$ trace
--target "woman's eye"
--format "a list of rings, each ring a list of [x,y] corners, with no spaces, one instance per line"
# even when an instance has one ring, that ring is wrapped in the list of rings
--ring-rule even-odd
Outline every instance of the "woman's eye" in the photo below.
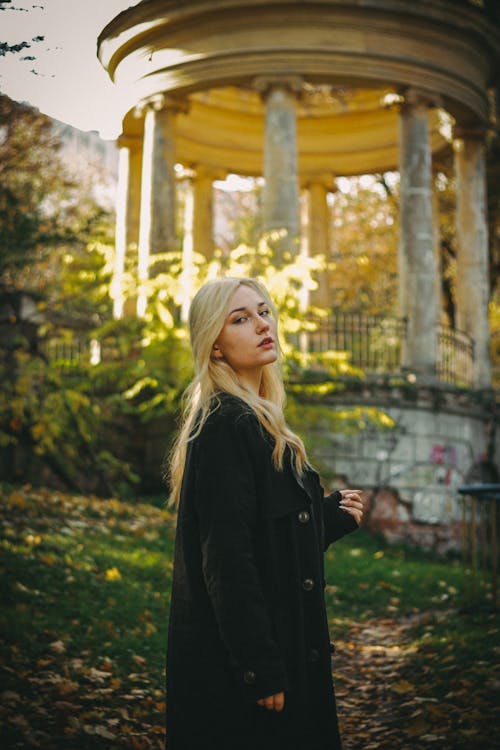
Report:
[[[239,324],[245,321],[246,319],[246,317],[245,316],[241,316],[233,321],[233,323]]]
[[[261,317],[262,316],[266,316],[270,315],[270,310],[266,309],[265,309],[260,312]]]

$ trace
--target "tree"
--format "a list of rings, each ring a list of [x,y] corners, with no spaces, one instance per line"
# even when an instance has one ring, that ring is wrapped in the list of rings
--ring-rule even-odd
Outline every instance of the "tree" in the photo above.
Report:
[[[332,240],[332,265],[330,273],[330,287],[332,291],[332,305],[339,309],[360,311],[373,314],[392,315],[397,314],[397,277],[398,207],[397,203],[398,183],[397,177],[393,174],[379,177],[368,175],[341,180],[333,201],[331,230]]]
[[[38,35],[28,41],[24,40],[11,44],[0,41],[0,58],[8,54],[18,54],[24,50],[31,49],[33,43],[39,43],[44,40],[44,36]],[[11,4],[11,0],[2,0],[0,3],[0,11],[4,11],[7,10],[20,12],[24,11],[28,13],[27,9],[15,7]],[[30,54],[23,57],[22,60],[35,60],[35,56]],[[38,5],[37,7],[42,7]]]
[[[76,179],[68,174],[59,155],[60,145],[54,133],[51,120],[31,107],[15,102],[5,95],[0,94],[0,273],[4,285],[44,292],[50,279],[41,272],[41,266],[55,250],[81,244],[103,220],[105,213],[92,197],[82,191]]]

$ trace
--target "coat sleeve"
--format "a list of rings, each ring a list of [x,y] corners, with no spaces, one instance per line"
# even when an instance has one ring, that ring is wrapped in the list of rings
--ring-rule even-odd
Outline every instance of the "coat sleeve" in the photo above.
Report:
[[[338,506],[342,498],[341,493],[337,491],[323,498],[323,509],[325,533],[325,549],[332,543],[359,528],[357,523],[354,517]]]
[[[256,419],[248,415],[241,415],[235,419],[222,415],[205,426],[198,443],[196,504],[198,513],[204,579],[221,635],[237,680],[252,701],[284,690],[288,687],[283,660],[273,634],[273,629],[260,578],[266,571],[259,571],[255,553],[255,541],[257,532],[257,474],[259,467],[257,445],[263,440]]]

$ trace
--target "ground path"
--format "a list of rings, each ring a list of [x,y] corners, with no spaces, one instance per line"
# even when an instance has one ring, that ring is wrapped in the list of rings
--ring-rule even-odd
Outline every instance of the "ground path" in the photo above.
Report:
[[[498,691],[499,683],[491,676],[482,690],[467,690],[472,686],[465,675],[456,672],[453,658],[449,669],[450,679],[447,692],[441,697],[436,697],[435,671],[419,640],[415,640],[415,629],[433,621],[433,613],[420,613],[412,617],[389,619],[376,619],[362,623],[351,623],[348,632],[348,640],[337,641],[334,665],[336,690],[344,745],[344,750],[422,750],[426,748],[438,748],[442,750],[495,750],[495,714],[497,733],[499,728],[494,689]],[[439,613],[441,621],[448,616],[457,617],[456,613]]]

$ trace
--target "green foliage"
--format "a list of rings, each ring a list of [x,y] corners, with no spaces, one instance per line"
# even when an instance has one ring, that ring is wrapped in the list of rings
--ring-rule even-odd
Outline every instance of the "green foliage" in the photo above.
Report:
[[[316,288],[315,274],[325,268],[325,258],[309,258],[300,253],[277,266],[273,253],[274,235],[252,244],[241,244],[230,252],[218,252],[210,263],[196,252],[189,260],[181,251],[154,255],[150,260],[150,279],[139,284],[135,263],[128,258],[122,289],[130,312],[137,299],[147,300],[143,316],[112,319],[112,300],[119,292],[113,282],[114,255],[111,217],[96,204],[88,182],[71,179],[63,168],[50,120],[33,109],[0,96],[0,116],[4,134],[0,146],[0,185],[1,272],[9,290],[29,292],[37,307],[39,341],[26,339],[22,323],[14,316],[6,327],[0,370],[5,387],[0,398],[0,444],[4,469],[14,477],[42,477],[65,486],[105,493],[129,490],[136,481],[144,481],[152,463],[157,463],[156,488],[159,483],[161,452],[156,447],[151,458],[151,431],[156,428],[163,452],[172,440],[182,392],[192,376],[192,363],[185,321],[191,297],[206,280],[223,274],[258,277],[270,291],[279,311],[285,377],[294,383],[289,411],[301,432],[306,432],[328,413],[328,429],[352,429],[374,419],[373,415],[332,411],[320,406],[321,395],[336,387],[339,376],[361,380],[364,374],[352,368],[346,353],[326,352],[310,355],[300,352],[303,335],[316,327],[305,319],[308,294]],[[248,240],[256,237],[255,222],[239,228]],[[324,312],[315,308],[312,312],[319,318]],[[252,204],[259,196],[247,196]],[[307,407],[305,399],[316,402]]]
[[[79,361],[61,357],[48,362],[19,348],[0,364],[1,374],[6,384],[0,395],[0,441],[3,446],[15,446],[23,458],[16,471],[27,477],[36,478],[41,465],[48,466],[52,475],[65,486],[91,490],[103,494],[111,492],[127,492],[140,478],[145,479],[142,463],[144,446],[140,444],[141,434],[147,442],[147,425],[156,420],[164,422],[162,451],[166,450],[175,415],[179,412],[179,397],[186,386],[190,372],[190,361],[185,339],[175,331],[161,341],[153,341],[142,347],[137,335],[143,332],[136,321],[116,321],[114,328],[115,338],[110,337],[112,327],[107,325],[107,338],[101,342],[115,358],[94,365],[80,355]],[[159,458],[157,469],[159,483],[161,462]]]
[[[17,446],[20,456],[18,469],[26,476],[36,476],[45,464],[53,475],[66,486],[79,487],[90,487],[99,492],[108,492],[115,488],[125,489],[127,483],[137,480],[129,465],[114,456],[105,441],[106,429],[114,416],[107,401],[96,397],[91,378],[85,377],[85,372],[80,371],[77,375],[63,372],[59,362],[49,363],[18,348],[8,366],[4,361],[0,366],[2,375],[11,375],[3,381],[10,384],[0,392],[0,440],[3,446]]]
[[[78,182],[69,175],[59,155],[60,144],[54,134],[51,120],[31,107],[13,101],[4,95],[0,94],[0,242],[0,275],[5,283],[18,287],[43,290],[51,280],[43,266],[34,268],[33,264],[48,263],[53,249],[85,244],[97,224],[102,220],[104,212],[89,192],[81,190]],[[58,261],[52,257],[52,263]]]
[[[399,181],[397,175],[391,173],[377,177],[369,175],[342,180],[339,190],[335,193],[332,210],[332,228],[333,250],[329,271],[329,281],[332,297],[332,306],[337,309],[361,311],[374,314],[393,315],[397,312],[398,291],[397,286],[397,250],[399,217],[398,206]]]
[[[328,431],[364,429],[367,423],[381,425],[383,416],[374,409],[344,409],[337,412],[321,403],[322,395],[340,386],[337,379],[340,374],[361,380],[364,374],[351,367],[345,353],[301,354],[293,347],[305,325],[299,290],[315,286],[313,274],[320,262],[301,257],[276,269],[269,246],[264,241],[256,249],[240,246],[226,260],[218,259],[208,266],[203,257],[195,255],[188,276],[180,252],[154,256],[154,262],[160,270],[143,288],[149,301],[143,318],[111,319],[109,291],[111,256],[109,246],[95,241],[85,253],[65,253],[52,293],[51,311],[70,309],[73,319],[94,320],[99,324],[87,332],[82,346],[72,330],[58,328],[59,343],[51,339],[51,326],[45,326],[52,348],[45,348],[49,361],[31,355],[21,345],[2,362],[6,386],[0,411],[0,439],[4,446],[14,446],[24,457],[18,472],[34,478],[42,463],[64,486],[101,492],[126,492],[138,481],[146,482],[151,459],[144,465],[150,446],[149,425],[159,424],[161,451],[155,450],[156,488],[159,484],[162,455],[172,441],[181,395],[192,376],[192,362],[186,327],[182,324],[185,303],[205,280],[224,272],[240,276],[258,276],[268,288],[279,309],[286,377],[292,382],[288,418],[301,434],[310,434],[311,445],[319,422]],[[142,290],[130,276],[127,291],[134,299]],[[101,356],[93,361],[90,341],[99,342]]]

